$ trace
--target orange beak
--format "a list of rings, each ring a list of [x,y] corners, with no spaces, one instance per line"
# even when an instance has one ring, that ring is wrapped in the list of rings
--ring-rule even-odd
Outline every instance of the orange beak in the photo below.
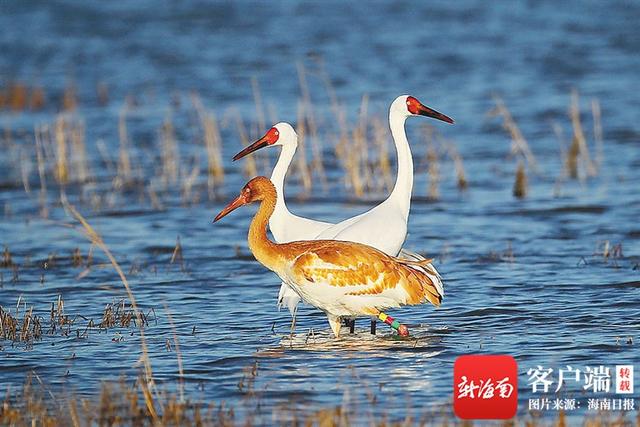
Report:
[[[447,116],[420,103],[419,103],[417,107],[417,114],[429,117],[446,122],[452,124],[454,123],[454,120]]]
[[[279,134],[276,128],[271,128],[263,137],[253,143],[242,150],[233,157],[234,161],[239,159],[251,153],[260,149],[268,146],[274,143],[278,140]]]
[[[246,204],[247,203],[242,194],[232,201],[224,208],[220,212],[214,219],[213,222],[216,222],[236,209]]]

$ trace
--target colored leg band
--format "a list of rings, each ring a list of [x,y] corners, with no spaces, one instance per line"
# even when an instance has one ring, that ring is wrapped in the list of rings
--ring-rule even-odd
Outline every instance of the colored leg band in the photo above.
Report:
[[[398,332],[402,336],[408,336],[409,334],[408,328],[392,317],[382,312],[379,312],[378,319],[382,321]]]

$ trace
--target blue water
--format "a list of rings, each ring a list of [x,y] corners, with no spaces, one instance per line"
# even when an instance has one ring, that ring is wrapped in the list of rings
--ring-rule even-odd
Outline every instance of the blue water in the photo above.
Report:
[[[176,352],[166,350],[174,335],[164,305],[171,313],[180,342],[187,394],[207,402],[226,401],[266,422],[279,421],[280,405],[291,402],[304,414],[332,405],[349,404],[363,421],[386,414],[391,420],[451,409],[453,361],[461,354],[494,353],[514,355],[520,365],[520,416],[527,414],[527,369],[539,365],[550,367],[634,364],[639,371],[640,281],[640,128],[639,124],[640,4],[632,2],[513,2],[498,4],[470,0],[455,2],[163,2],[3,2],[0,6],[0,88],[16,81],[44,88],[48,99],[43,111],[0,110],[0,127],[4,128],[0,160],[0,245],[8,245],[19,268],[16,281],[10,268],[1,269],[0,306],[14,310],[19,297],[46,318],[51,302],[63,295],[66,312],[99,320],[105,305],[127,296],[110,266],[96,266],[83,278],[69,260],[75,247],[85,255],[90,246],[59,205],[53,173],[49,170],[49,219],[40,218],[33,126],[54,121],[66,86],[76,87],[79,105],[74,115],[84,121],[92,182],[68,187],[66,193],[103,237],[127,273],[140,306],[158,315],[146,330],[155,377],[159,384],[173,390],[178,374]],[[368,320],[359,321],[357,334],[334,342],[323,314],[309,306],[300,307],[295,338],[289,339],[289,314],[274,307],[280,281],[251,257],[244,239],[252,209],[240,210],[214,227],[210,220],[247,180],[240,164],[229,160],[241,147],[233,116],[241,115],[252,139],[262,134],[250,80],[258,82],[269,122],[283,120],[295,122],[299,96],[297,63],[305,65],[330,184],[324,189],[315,175],[313,191],[303,201],[298,180],[292,178],[286,189],[293,212],[333,222],[360,213],[386,195],[379,190],[358,201],[344,185],[334,150],[338,132],[323,78],[327,75],[350,122],[356,122],[363,94],[369,95],[368,113],[385,121],[389,102],[406,92],[457,120],[454,126],[431,122],[443,139],[453,141],[462,155],[469,189],[458,191],[452,162],[440,152],[440,199],[429,199],[423,119],[410,119],[406,125],[417,165],[407,247],[432,257],[445,280],[446,296],[440,309],[424,306],[392,311],[412,330],[412,341],[396,341],[381,324],[377,338],[368,336]],[[127,95],[133,102],[127,121],[133,161],[147,178],[157,175],[159,130],[165,117],[172,118],[182,159],[192,158],[206,170],[204,146],[197,141],[190,94],[195,92],[221,120],[226,177],[215,201],[206,198],[206,178],[201,172],[195,189],[202,195],[197,203],[182,204],[179,188],[161,193],[164,210],[154,209],[138,190],[120,191],[92,209],[90,194],[104,195],[111,190],[113,174],[96,144],[101,141],[112,161],[118,157],[118,116]],[[139,334],[132,329],[92,331],[86,337],[49,335],[29,348],[0,341],[0,389],[21,385],[33,370],[51,387],[91,395],[103,381],[138,372]],[[571,89],[579,90],[584,130],[594,159],[596,148],[590,107],[592,98],[601,103],[604,140],[599,175],[583,180],[562,178],[561,148],[552,125],[563,127],[565,151],[572,137],[568,112]],[[539,171],[529,170],[529,196],[522,201],[512,196],[516,160],[509,153],[511,143],[498,118],[488,117],[493,95],[502,96],[535,154]],[[622,257],[604,258],[601,253],[606,241],[622,245]],[[178,235],[184,250],[184,266],[169,263]],[[21,179],[26,157],[31,193],[26,195]],[[109,103],[99,104],[96,86],[108,87]],[[248,391],[247,371],[257,362],[257,374]],[[59,258],[53,266],[42,268],[51,253]],[[257,163],[264,174],[270,172],[262,160]],[[107,261],[96,249],[96,263]],[[257,393],[260,409],[251,406]]]

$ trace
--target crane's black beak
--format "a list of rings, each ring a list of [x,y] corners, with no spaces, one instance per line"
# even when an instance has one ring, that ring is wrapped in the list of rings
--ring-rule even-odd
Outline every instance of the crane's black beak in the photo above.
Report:
[[[422,104],[419,104],[417,114],[446,122],[452,124],[454,123],[454,120],[447,116],[433,109]]]
[[[245,148],[236,154],[233,158],[234,162],[235,161],[253,152],[270,145],[269,141],[265,136]]]

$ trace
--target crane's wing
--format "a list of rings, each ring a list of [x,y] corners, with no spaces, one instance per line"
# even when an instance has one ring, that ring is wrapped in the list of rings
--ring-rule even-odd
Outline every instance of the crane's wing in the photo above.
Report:
[[[443,296],[432,279],[433,274],[427,274],[423,262],[406,261],[388,256],[382,252],[367,246],[346,242],[330,241],[325,245],[304,251],[295,260],[291,268],[299,283],[303,281],[309,286],[327,286],[340,289],[342,294],[354,296],[360,295],[374,296],[383,294],[387,297],[392,293],[399,304],[417,304],[428,301],[438,306]]]

